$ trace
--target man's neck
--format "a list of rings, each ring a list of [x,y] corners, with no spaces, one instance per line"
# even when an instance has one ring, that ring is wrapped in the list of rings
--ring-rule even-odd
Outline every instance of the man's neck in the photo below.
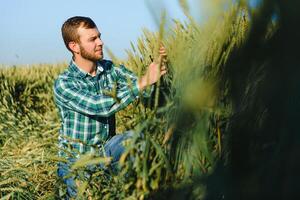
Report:
[[[73,57],[73,59],[76,64],[79,68],[93,76],[97,75],[96,74],[96,62],[84,59],[83,58]]]

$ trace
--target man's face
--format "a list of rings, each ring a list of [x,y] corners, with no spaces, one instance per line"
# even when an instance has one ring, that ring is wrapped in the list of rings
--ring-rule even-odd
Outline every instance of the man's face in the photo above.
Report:
[[[78,27],[78,32],[80,40],[79,46],[80,48],[80,54],[82,58],[89,60],[94,61],[94,62],[102,59],[103,57],[103,43],[101,39],[101,35],[97,28],[88,29],[81,27],[79,29]]]

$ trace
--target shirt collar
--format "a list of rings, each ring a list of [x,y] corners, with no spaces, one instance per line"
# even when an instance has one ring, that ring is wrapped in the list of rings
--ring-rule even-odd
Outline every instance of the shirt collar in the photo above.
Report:
[[[87,76],[92,76],[89,73],[81,69],[81,68],[77,66],[73,59],[70,61],[70,65],[69,65],[72,72],[73,72],[80,77],[85,78]],[[97,67],[96,76],[97,76],[104,71],[104,69],[101,64],[101,62],[97,62]]]

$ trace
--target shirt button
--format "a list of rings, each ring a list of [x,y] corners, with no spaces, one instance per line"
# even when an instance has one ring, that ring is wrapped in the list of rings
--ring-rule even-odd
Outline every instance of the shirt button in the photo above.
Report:
[[[101,72],[103,72],[103,68],[100,66],[98,66],[98,70]]]

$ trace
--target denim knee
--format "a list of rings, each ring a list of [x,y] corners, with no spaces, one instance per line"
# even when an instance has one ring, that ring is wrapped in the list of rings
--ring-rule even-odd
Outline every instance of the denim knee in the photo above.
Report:
[[[125,148],[123,144],[124,141],[130,138],[132,138],[134,133],[131,131],[127,131],[129,132],[124,132],[126,133],[116,135],[106,142],[104,146],[105,152],[107,157],[111,157],[113,158],[112,163],[114,163],[118,162],[122,154],[125,150]]]

